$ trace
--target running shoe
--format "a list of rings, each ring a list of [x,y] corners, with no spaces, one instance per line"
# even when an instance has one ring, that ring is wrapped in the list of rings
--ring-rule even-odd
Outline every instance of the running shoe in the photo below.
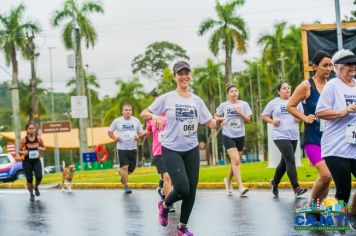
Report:
[[[174,205],[175,204],[173,204],[169,206],[169,212],[171,213],[176,211],[176,209]]]
[[[125,193],[127,194],[131,194],[132,192],[132,190],[127,186],[125,186]]]
[[[275,197],[278,198],[279,194],[278,185],[273,181],[275,180],[271,180],[270,183],[272,188],[272,192]]]
[[[245,196],[245,195],[249,190],[247,187],[246,189],[243,185],[239,187],[239,191],[241,196]]]
[[[162,201],[163,200],[165,199],[165,196],[162,192],[162,188],[159,187],[156,189]]]
[[[35,195],[31,194],[30,197],[30,201],[34,201],[35,199]]]
[[[169,208],[164,208],[163,206],[163,202],[165,201],[161,200],[160,200],[157,205],[158,207],[158,214],[157,216],[159,221],[162,226],[167,226],[168,224],[168,218]]]
[[[354,214],[348,213],[348,221],[350,228],[354,231],[356,231],[356,214]]]
[[[34,187],[35,194],[37,197],[40,196],[40,192],[38,188],[38,186],[36,187]]]
[[[226,190],[230,196],[230,193],[231,195],[233,191],[233,187],[231,181],[229,182],[225,176],[224,181]]]
[[[176,236],[193,236],[193,233],[189,232],[187,227],[177,227],[178,230]]]
[[[298,197],[303,194],[307,192],[307,189],[303,189],[303,188],[298,187],[294,189],[295,197]]]

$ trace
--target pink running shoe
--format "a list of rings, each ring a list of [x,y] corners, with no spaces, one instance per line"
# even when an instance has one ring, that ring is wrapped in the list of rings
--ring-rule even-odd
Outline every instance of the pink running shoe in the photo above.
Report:
[[[157,216],[159,221],[162,226],[167,226],[168,224],[168,218],[169,208],[164,208],[163,206],[163,202],[165,201],[161,200],[160,200],[157,205],[158,207],[158,214]]]
[[[182,228],[176,227],[178,228],[178,232],[177,232],[176,236],[194,236],[193,233],[189,232],[187,228],[188,227],[180,227]]]

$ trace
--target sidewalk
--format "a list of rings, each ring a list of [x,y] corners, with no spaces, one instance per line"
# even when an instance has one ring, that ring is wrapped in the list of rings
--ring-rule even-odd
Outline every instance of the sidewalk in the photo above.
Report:
[[[73,183],[71,188],[78,189],[116,189],[123,188],[123,185],[120,183]],[[198,189],[225,189],[225,184],[221,182],[213,183],[204,182],[198,184]],[[130,188],[137,189],[154,189],[158,187],[157,183],[129,183]],[[245,187],[253,189],[269,189],[270,187],[269,182],[251,182],[249,183],[244,183]],[[26,188],[26,184],[22,183],[0,183],[0,189],[21,189]],[[49,183],[51,184],[40,185],[42,189],[60,188],[60,183]],[[314,182],[300,182],[300,186],[303,188],[312,188]],[[291,188],[291,184],[288,182],[282,182],[279,184],[279,188]],[[352,181],[352,187],[356,189],[356,181]],[[233,188],[237,189],[236,183],[233,183]],[[330,188],[335,188],[334,182],[332,183]]]

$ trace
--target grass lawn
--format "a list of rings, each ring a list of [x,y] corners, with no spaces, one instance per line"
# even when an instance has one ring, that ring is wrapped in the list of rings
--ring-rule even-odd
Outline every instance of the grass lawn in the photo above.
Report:
[[[268,182],[273,176],[275,169],[267,168],[268,162],[256,162],[254,163],[245,163],[241,165],[241,169],[243,182]],[[74,182],[79,183],[119,183],[118,169],[107,169],[109,170],[79,171],[75,172]],[[225,165],[223,166],[209,166],[200,168],[200,175],[199,182],[223,182],[224,177],[227,175],[229,166]],[[129,178],[129,182],[134,183],[154,183],[158,181],[159,177],[155,167],[145,167],[141,168],[137,168],[133,174]],[[298,177],[299,181],[314,181],[317,177],[317,172],[315,168],[310,165],[308,160],[305,157],[302,161],[303,167],[297,167]],[[57,173],[55,174],[49,174],[44,176],[43,181],[44,184],[49,183],[59,183],[61,180],[61,173]],[[287,175],[285,175],[282,181],[288,181]],[[16,182],[22,182],[22,180]]]

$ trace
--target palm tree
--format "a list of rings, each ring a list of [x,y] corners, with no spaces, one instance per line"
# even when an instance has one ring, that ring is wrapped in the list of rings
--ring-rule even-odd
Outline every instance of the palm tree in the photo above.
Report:
[[[11,9],[8,14],[0,14],[0,47],[4,54],[7,65],[12,65],[12,82],[11,87],[12,107],[15,135],[15,140],[16,150],[18,154],[18,148],[20,137],[20,131],[21,127],[20,120],[19,99],[19,95],[18,70],[18,65],[17,56],[18,52],[24,50],[26,43],[26,32],[32,32],[36,33],[40,30],[38,25],[33,22],[23,20],[25,8],[24,4],[20,4],[20,5],[16,7]]]
[[[65,22],[62,33],[62,38],[64,45],[67,49],[73,49],[75,53],[76,65],[77,91],[77,95],[81,96],[85,95],[84,68],[83,69],[81,46],[81,41],[84,40],[86,48],[90,46],[94,47],[95,43],[97,39],[97,35],[93,25],[87,16],[91,13],[103,13],[104,11],[100,3],[92,1],[87,1],[79,4],[77,0],[65,0],[63,8],[54,12],[51,22],[54,27],[59,27],[62,22]],[[88,126],[87,119],[79,119],[80,137],[80,153],[87,151],[87,138],[86,131]]]
[[[104,124],[110,124],[112,120],[116,118],[120,115],[119,111],[121,111],[123,104],[128,103],[132,105],[133,111],[135,115],[139,115],[140,111],[142,111],[142,103],[141,98],[143,98],[145,94],[143,91],[143,86],[137,77],[136,77],[126,82],[122,81],[118,81],[115,83],[119,86],[119,91],[117,95],[112,99],[111,104],[111,108],[105,113],[104,118]]]
[[[198,32],[199,36],[203,35],[210,30],[214,29],[209,42],[209,47],[212,53],[217,56],[221,48],[225,50],[225,83],[231,83],[232,79],[232,54],[235,47],[238,53],[242,53],[246,52],[246,42],[248,37],[247,32],[245,28],[245,22],[240,16],[235,13],[236,8],[243,5],[245,1],[243,0],[233,0],[221,5],[217,0],[215,8],[218,18],[214,19],[210,18],[203,21],[200,26]]]
[[[100,102],[98,91],[94,90],[100,88],[100,85],[98,83],[97,78],[95,74],[88,74],[87,76],[85,72],[85,81],[84,79],[85,85],[85,94],[87,97],[91,96],[91,102],[94,104],[98,104],[96,103]],[[67,81],[66,86],[71,88],[69,93],[72,97],[73,96],[76,94],[76,90],[75,86],[76,84],[76,80],[73,76],[71,79]]]

